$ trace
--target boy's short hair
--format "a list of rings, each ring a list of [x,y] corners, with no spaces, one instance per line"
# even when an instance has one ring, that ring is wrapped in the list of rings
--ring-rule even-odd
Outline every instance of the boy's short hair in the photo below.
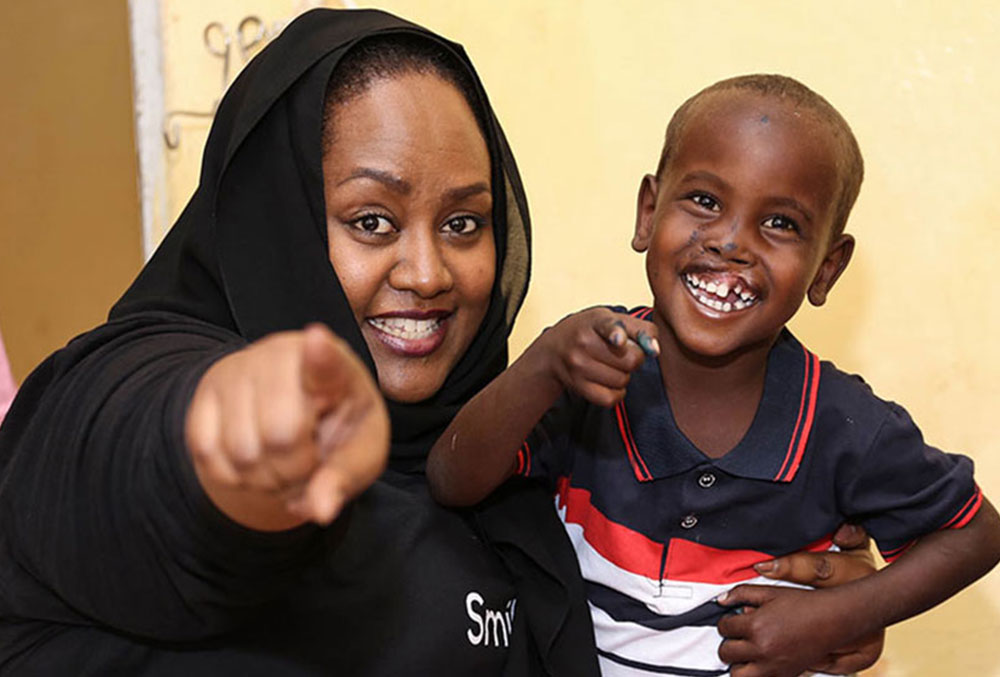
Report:
[[[835,207],[833,229],[834,237],[843,232],[849,214],[858,195],[864,174],[863,159],[856,139],[849,125],[835,108],[823,97],[793,78],[776,74],[751,74],[725,79],[707,87],[686,100],[675,112],[668,125],[656,174],[659,178],[665,169],[685,127],[698,103],[711,94],[729,91],[745,91],[766,98],[779,99],[812,112],[827,125],[840,147],[837,165],[841,184]]]

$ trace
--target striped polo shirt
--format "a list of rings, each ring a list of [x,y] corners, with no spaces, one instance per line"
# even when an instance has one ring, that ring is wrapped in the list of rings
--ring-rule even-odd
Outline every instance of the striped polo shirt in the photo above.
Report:
[[[518,453],[518,473],[549,480],[555,494],[555,504],[576,551],[587,587],[601,666],[604,676],[651,675],[715,676],[729,673],[716,654],[721,640],[715,626],[726,610],[713,601],[720,593],[742,583],[777,584],[755,573],[753,564],[796,551],[830,549],[834,530],[846,520],[861,524],[872,535],[886,560],[892,561],[920,536],[937,529],[964,526],[978,510],[982,497],[974,481],[972,460],[929,447],[906,412],[898,405],[877,398],[859,377],[847,375],[808,351],[786,329],[770,353],[762,399],[750,429],[732,451],[714,460],[697,449],[676,426],[656,359],[648,359],[632,376],[624,402],[605,409],[565,394],[534,429]]]

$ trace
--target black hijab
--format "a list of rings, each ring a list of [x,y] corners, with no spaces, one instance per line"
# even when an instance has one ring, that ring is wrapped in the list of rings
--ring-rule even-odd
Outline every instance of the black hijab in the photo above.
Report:
[[[393,432],[390,466],[403,472],[422,471],[428,450],[461,405],[504,369],[507,361],[507,337],[526,292],[529,269],[530,226],[525,197],[514,159],[473,67],[462,47],[411,23],[380,11],[315,9],[296,19],[242,71],[221,102],[206,145],[198,188],[178,220],[132,286],[111,310],[112,320],[152,311],[168,311],[189,316],[234,332],[250,342],[276,331],[300,329],[309,322],[321,321],[348,342],[374,373],[376,369],[328,256],[321,153],[325,89],[333,71],[354,43],[369,37],[395,34],[420,35],[450,51],[471,76],[484,124],[491,161],[497,263],[489,310],[474,340],[435,396],[416,404],[389,403]]]

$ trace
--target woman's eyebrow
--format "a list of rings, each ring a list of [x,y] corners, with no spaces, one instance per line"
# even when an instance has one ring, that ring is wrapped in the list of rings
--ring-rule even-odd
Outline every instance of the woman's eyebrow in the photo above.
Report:
[[[446,194],[449,199],[458,201],[483,192],[490,193],[491,191],[489,184],[482,182],[479,182],[468,185],[449,189]]]
[[[359,167],[354,170],[345,178],[336,184],[339,186],[360,178],[367,178],[383,184],[395,192],[402,194],[407,194],[412,190],[412,186],[402,178],[387,171],[366,167]]]

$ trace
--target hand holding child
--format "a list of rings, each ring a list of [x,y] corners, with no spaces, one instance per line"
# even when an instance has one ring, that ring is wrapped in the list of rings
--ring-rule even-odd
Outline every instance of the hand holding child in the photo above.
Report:
[[[735,588],[723,601],[728,605],[743,609],[744,613],[727,616],[719,623],[719,630],[725,639],[720,648],[720,658],[735,664],[732,674],[736,677],[749,677],[782,673],[772,672],[783,659],[801,667],[803,659],[796,657],[807,644],[817,645],[818,636],[804,622],[802,610],[816,609],[816,604],[804,603],[797,591],[779,587],[746,585]],[[758,572],[770,578],[822,588],[833,588],[870,575],[876,571],[867,532],[859,526],[844,523],[832,537],[840,551],[794,553],[756,566]],[[872,666],[881,654],[884,642],[884,628],[852,643],[838,644],[824,657],[811,659],[808,664],[809,670],[834,674],[852,673]],[[768,606],[766,615],[755,615],[755,605],[775,602],[784,597],[789,605],[802,604],[801,610],[783,610],[779,604]],[[816,623],[827,631],[838,631],[834,618],[821,614]],[[854,629],[854,618],[848,613],[840,622],[841,629]],[[790,621],[804,634],[796,635],[783,626]],[[800,667],[791,667],[790,674],[799,675]],[[823,602],[811,597],[811,601]]]

